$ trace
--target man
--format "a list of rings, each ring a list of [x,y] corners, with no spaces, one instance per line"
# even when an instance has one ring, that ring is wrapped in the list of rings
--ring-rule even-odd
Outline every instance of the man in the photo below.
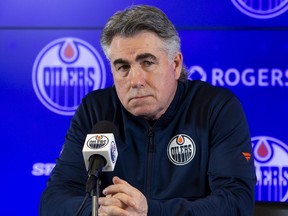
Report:
[[[119,155],[114,171],[101,174],[101,189],[103,193],[99,199],[99,216],[130,215],[174,216],[193,215],[193,216],[232,215],[253,216],[255,173],[249,131],[244,113],[238,100],[229,90],[214,87],[204,82],[186,80],[186,71],[183,65],[183,57],[180,51],[180,39],[173,25],[162,11],[154,7],[141,5],[129,8],[112,16],[106,25],[101,36],[101,45],[111,65],[115,86],[91,92],[83,100],[71,122],[63,149],[41,199],[40,215],[74,215],[85,196],[85,187],[87,176],[82,151],[85,138],[95,124],[103,119],[113,122],[119,131],[121,142],[117,143]],[[84,207],[81,215],[89,215],[91,211],[91,199]]]

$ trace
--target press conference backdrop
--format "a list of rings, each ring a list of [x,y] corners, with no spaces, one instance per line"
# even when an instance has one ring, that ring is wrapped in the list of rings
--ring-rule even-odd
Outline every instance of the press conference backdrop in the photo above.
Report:
[[[228,88],[238,96],[244,107],[249,123],[258,181],[255,191],[255,200],[273,202],[288,202],[288,196],[288,74],[288,0],[279,1],[207,0],[156,1],[148,0],[139,1],[93,0],[76,1],[62,0],[37,1],[33,0],[0,0],[0,56],[1,122],[1,193],[2,197],[1,214],[6,215],[37,215],[40,196],[61,149],[72,116],[84,95],[91,90],[111,86],[113,82],[108,63],[99,45],[100,33],[107,19],[116,11],[132,4],[150,4],[160,7],[170,18],[176,26],[181,38],[185,64],[189,71],[189,79],[202,79],[214,85]]]

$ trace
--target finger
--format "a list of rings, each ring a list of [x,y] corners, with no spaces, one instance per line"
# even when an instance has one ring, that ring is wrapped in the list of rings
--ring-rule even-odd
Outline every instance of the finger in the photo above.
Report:
[[[135,188],[125,181],[121,179],[118,177],[114,177],[113,180],[114,185],[111,185],[104,189],[103,192],[104,195],[109,195],[109,194],[113,195],[117,193],[127,193],[125,194],[132,196],[133,194],[133,190],[135,193]]]
[[[112,180],[114,184],[122,184],[131,185],[129,183],[122,179],[117,176],[115,176],[115,178],[114,176]]]
[[[124,208],[127,207],[121,200],[115,197],[100,197],[98,200],[99,205],[102,206],[115,206],[120,208]]]
[[[134,208],[136,206],[135,202],[132,197],[131,197],[124,193],[118,193],[112,196],[115,198],[116,198],[128,207],[129,206]]]
[[[100,208],[98,210],[98,215],[101,216],[129,216],[129,213],[126,211],[120,208],[113,206],[100,206]]]

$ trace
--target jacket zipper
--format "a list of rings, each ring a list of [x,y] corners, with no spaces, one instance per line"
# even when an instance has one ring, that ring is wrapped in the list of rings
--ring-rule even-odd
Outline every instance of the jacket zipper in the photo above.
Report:
[[[146,193],[148,197],[150,197],[151,191],[152,174],[153,166],[153,159],[154,147],[154,143],[153,139],[154,137],[153,128],[150,126],[149,125],[148,132],[148,139],[149,141],[148,146],[148,150],[147,167],[147,171],[146,188]]]

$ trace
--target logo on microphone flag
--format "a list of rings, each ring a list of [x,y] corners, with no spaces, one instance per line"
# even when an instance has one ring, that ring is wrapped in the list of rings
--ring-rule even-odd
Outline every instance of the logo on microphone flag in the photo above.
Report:
[[[89,158],[93,155],[100,155],[105,158],[106,162],[107,162],[103,169],[103,171],[113,171],[115,166],[118,155],[117,147],[113,133],[106,133],[102,134],[87,134],[84,145],[82,151],[82,152],[84,159],[86,168],[88,171],[89,163]]]
[[[92,136],[87,142],[88,147],[92,149],[99,149],[105,147],[109,142],[109,138],[107,136],[103,135],[94,135],[96,136]]]

